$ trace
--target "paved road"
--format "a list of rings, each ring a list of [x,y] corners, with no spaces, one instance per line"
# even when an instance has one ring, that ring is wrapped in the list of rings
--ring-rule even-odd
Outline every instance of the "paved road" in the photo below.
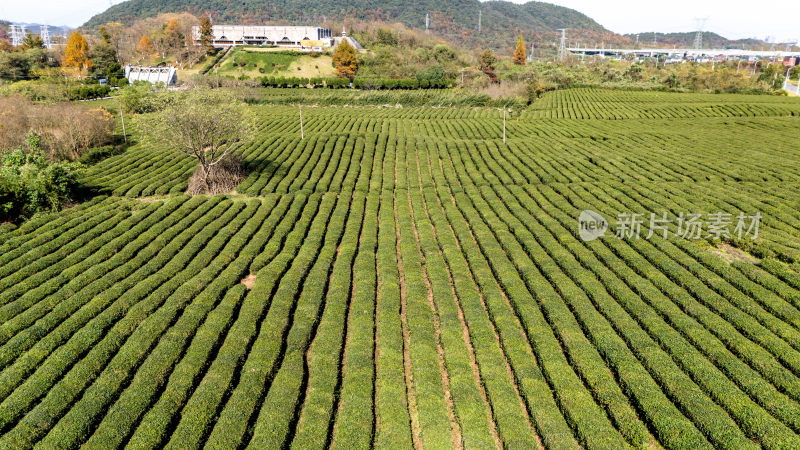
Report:
[[[800,95],[800,91],[798,88],[798,82],[784,82],[784,86],[783,89],[787,91],[790,95]]]

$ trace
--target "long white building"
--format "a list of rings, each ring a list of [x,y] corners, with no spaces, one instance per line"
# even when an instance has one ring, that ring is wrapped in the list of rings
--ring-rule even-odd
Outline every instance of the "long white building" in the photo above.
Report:
[[[222,48],[239,45],[255,45],[278,46],[295,48],[310,47],[329,47],[335,43],[330,29],[307,26],[255,26],[233,25],[214,25],[212,29],[213,35],[212,45],[217,48]],[[197,43],[200,39],[200,28],[196,26],[192,30],[194,39]]]
[[[127,65],[124,68],[124,74],[129,83],[132,84],[136,81],[146,81],[152,84],[159,83],[163,83],[167,85],[175,84],[177,81],[177,69],[171,66],[159,67],[147,67]]]

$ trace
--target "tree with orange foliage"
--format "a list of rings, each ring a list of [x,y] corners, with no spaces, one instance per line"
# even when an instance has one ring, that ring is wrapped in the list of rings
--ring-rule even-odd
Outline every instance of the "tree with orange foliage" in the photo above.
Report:
[[[514,64],[521,65],[525,66],[526,62],[526,54],[525,43],[521,34],[520,34],[514,51],[512,60]]]
[[[92,61],[88,58],[89,51],[89,47],[85,38],[77,31],[73,31],[70,36],[66,45],[65,52],[65,57],[62,65],[65,67],[72,67],[81,71],[88,70],[92,65]]]
[[[179,49],[183,44],[184,38],[180,31],[180,27],[176,19],[171,19],[164,28],[164,42],[169,49]]]
[[[355,49],[348,41],[347,39],[343,39],[336,48],[332,57],[336,75],[342,78],[347,78],[352,81],[355,77],[359,64],[356,56]]]
[[[142,35],[141,39],[137,45],[136,50],[142,55],[150,55],[154,53],[155,49],[151,40],[147,35]]]

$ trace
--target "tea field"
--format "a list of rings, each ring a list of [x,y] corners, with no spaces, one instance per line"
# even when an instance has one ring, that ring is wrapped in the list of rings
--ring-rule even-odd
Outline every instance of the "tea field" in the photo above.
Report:
[[[525,110],[508,114],[504,144],[502,110],[465,108],[349,106],[303,107],[304,140],[295,106],[251,105],[258,119],[250,137],[235,149],[250,174],[231,196],[183,196],[195,162],[174,150],[153,146],[145,135],[135,147],[91,166],[84,180],[99,196],[56,214],[35,217],[16,229],[0,231],[0,448],[575,448],[799,448],[800,439],[800,101],[786,97],[659,93],[575,89],[549,93]],[[730,234],[714,235],[708,220],[698,239],[679,237],[677,220],[648,238],[651,215],[730,214]],[[582,240],[578,217],[586,209],[602,215],[611,225],[603,238]],[[761,217],[756,239],[752,228],[736,232],[738,214]],[[641,236],[617,219],[642,213]]]

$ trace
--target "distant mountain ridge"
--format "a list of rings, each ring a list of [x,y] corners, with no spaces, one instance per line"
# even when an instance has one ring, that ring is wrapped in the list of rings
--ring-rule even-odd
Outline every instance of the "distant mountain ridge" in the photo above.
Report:
[[[0,29],[8,32],[10,29],[10,25],[24,25],[26,32],[34,33],[39,35],[42,24],[35,23],[15,22],[0,19]],[[62,26],[48,25],[51,36],[59,35],[63,33],[69,33],[73,28],[66,26]]]
[[[696,36],[696,32],[677,32],[673,33],[648,32],[644,33],[638,33],[639,39],[639,46],[643,48],[653,46],[654,38],[658,46],[663,46],[667,45],[682,48],[692,48]],[[756,49],[766,46],[769,48],[770,44],[755,38],[732,40],[724,37],[716,33],[707,31],[703,33],[702,48],[712,48],[725,49],[729,48]],[[635,42],[636,37],[636,33],[629,33],[624,36]],[[784,44],[777,44],[780,48]]]

